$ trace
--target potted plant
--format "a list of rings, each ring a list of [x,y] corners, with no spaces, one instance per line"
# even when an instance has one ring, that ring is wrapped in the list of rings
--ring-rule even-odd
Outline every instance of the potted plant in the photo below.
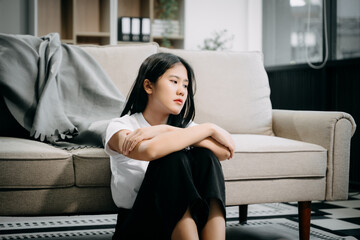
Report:
[[[227,35],[227,31],[228,30],[224,29],[220,31],[215,31],[212,38],[205,38],[202,46],[198,45],[199,49],[203,50],[207,50],[218,51],[225,50],[231,48],[228,44],[232,45],[231,44],[234,38],[234,35],[232,35],[228,37]]]

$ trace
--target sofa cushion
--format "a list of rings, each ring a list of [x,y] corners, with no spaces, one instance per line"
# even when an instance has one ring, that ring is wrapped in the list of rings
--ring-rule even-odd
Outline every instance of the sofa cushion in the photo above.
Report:
[[[73,186],[74,184],[74,176],[73,163],[71,154],[66,151],[62,150],[41,142],[17,138],[4,137],[0,137],[0,188],[51,188]]]
[[[159,48],[163,52],[170,52],[182,57],[190,63],[194,70],[197,85],[195,98],[196,106],[196,117],[195,121],[200,123],[211,121],[223,127],[230,132],[236,134],[256,134],[273,135],[272,126],[272,108],[270,100],[270,90],[267,75],[264,68],[262,54],[259,52],[232,52],[198,51],[174,50]]]
[[[225,179],[229,181],[236,180],[267,179],[296,178],[324,178],[326,173],[327,165],[327,150],[319,145],[272,136],[239,134],[233,135],[236,147],[234,158],[230,160],[222,161],[222,163]]]
[[[109,187],[110,183],[111,176],[110,163],[109,157],[102,148],[87,148],[83,149],[72,150],[75,172],[75,185],[79,187],[104,187]]]
[[[97,60],[97,61],[103,68],[108,75],[113,81],[123,95],[126,96],[135,80],[139,69],[142,62],[149,56],[157,52],[158,50],[158,45],[155,43],[146,43],[142,44],[135,44],[127,45],[127,44],[111,46],[83,46],[82,48]]]

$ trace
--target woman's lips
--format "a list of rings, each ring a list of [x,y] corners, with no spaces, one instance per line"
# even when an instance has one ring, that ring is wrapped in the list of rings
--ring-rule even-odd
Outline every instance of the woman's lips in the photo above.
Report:
[[[181,99],[176,99],[173,101],[179,104],[182,104],[183,102],[183,100]]]

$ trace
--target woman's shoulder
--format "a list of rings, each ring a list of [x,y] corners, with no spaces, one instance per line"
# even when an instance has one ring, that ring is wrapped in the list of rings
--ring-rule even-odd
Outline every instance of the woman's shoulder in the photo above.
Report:
[[[131,115],[124,115],[124,116],[111,119],[107,127],[106,132],[106,137],[107,141],[117,132],[121,130],[128,130],[133,131],[139,128],[139,124],[136,118],[135,114]]]
[[[120,117],[114,118],[110,121],[113,122],[117,122],[117,123],[121,122],[121,123],[134,121],[138,120],[137,119],[136,115],[139,113],[136,113],[131,115],[127,114],[125,115]]]
[[[129,114],[116,118],[112,119],[109,124],[109,125],[116,126],[120,126],[122,127],[127,126],[126,128],[130,130],[134,130],[138,128],[143,127],[144,124],[142,120],[142,116],[141,113],[136,113],[129,115]]]

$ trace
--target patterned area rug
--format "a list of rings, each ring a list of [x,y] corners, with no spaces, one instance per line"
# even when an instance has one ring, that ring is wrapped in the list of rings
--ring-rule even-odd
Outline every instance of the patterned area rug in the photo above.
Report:
[[[92,215],[70,216],[42,217],[0,217],[0,239],[64,239],[83,240],[87,239],[110,240],[113,234],[116,221],[116,215],[111,214],[109,215]],[[228,229],[232,231],[232,235],[231,239],[269,239],[298,239],[297,207],[295,203],[277,203],[273,204],[261,204],[249,205],[247,225],[238,225],[238,207],[227,207],[227,223]],[[357,239],[356,237],[360,236],[360,226],[355,221],[360,218],[360,195],[354,195],[348,201],[338,202],[313,202],[312,207],[311,234],[310,240],[326,239],[328,240],[351,239]],[[344,218],[352,220],[347,222],[349,225],[338,223],[345,223]]]

